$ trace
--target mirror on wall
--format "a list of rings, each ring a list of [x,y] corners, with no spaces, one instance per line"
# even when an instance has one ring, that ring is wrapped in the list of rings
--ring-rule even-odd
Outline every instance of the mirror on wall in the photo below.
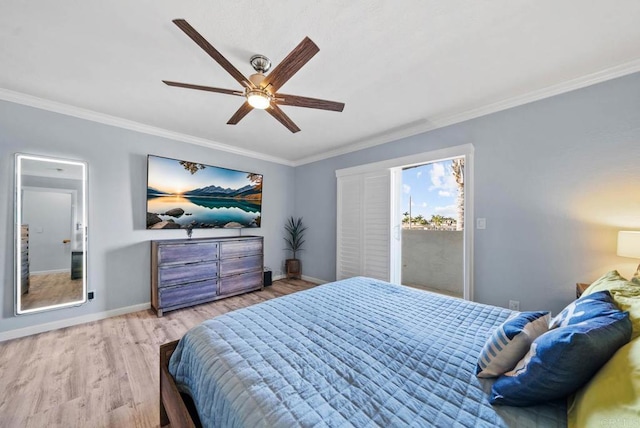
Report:
[[[87,271],[86,267],[87,253],[87,166],[85,162],[16,153],[15,164],[16,182],[15,197],[15,278],[16,314],[27,314],[83,304],[87,299]]]

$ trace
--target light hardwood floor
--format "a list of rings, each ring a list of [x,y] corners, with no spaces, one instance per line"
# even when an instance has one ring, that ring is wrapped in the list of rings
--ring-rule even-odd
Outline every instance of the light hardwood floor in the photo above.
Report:
[[[159,345],[179,338],[190,328],[205,320],[229,311],[309,288],[316,284],[298,280],[280,280],[263,290],[167,313],[160,319],[150,310],[143,311],[0,343],[0,427],[159,427]]]
[[[29,292],[21,296],[22,306],[22,310],[32,309],[36,308],[81,300],[82,296],[83,286],[82,279],[71,279],[70,273],[56,273],[40,275],[31,275],[30,282]]]

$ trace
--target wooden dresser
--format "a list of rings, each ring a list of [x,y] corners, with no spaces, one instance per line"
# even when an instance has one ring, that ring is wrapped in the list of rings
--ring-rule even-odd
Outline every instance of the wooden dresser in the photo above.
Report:
[[[29,226],[24,224],[21,227],[21,249],[20,253],[21,267],[21,294],[25,294],[29,292],[30,281],[29,258]]]
[[[158,316],[162,316],[163,312],[195,305],[263,288],[263,236],[245,236],[232,238],[213,238],[162,240],[151,241],[151,303]]]

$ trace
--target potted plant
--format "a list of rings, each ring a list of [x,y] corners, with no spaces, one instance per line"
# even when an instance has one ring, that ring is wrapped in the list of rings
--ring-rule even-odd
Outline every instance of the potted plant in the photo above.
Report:
[[[285,231],[286,233],[284,239],[288,248],[285,248],[292,253],[292,258],[286,260],[285,264],[287,280],[294,278],[301,279],[301,262],[296,258],[297,252],[302,251],[302,246],[304,243],[304,234],[307,228],[303,225],[301,217],[297,218],[291,217],[285,222]]]

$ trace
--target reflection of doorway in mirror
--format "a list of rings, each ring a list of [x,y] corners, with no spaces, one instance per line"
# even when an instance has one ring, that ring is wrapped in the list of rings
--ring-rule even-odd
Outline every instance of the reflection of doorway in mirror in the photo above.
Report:
[[[72,225],[72,196],[69,192],[34,190],[26,188],[23,194],[23,215],[22,224],[29,224],[30,270],[31,275],[61,272],[69,272],[70,268]]]

